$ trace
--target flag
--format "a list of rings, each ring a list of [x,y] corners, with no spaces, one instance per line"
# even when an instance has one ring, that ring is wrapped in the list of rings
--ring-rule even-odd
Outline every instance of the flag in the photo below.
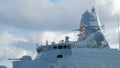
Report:
[[[80,34],[82,37],[82,41],[86,40],[85,39],[84,32],[86,28],[84,25],[80,27]]]
[[[80,27],[80,31],[84,31],[86,28],[84,25]]]

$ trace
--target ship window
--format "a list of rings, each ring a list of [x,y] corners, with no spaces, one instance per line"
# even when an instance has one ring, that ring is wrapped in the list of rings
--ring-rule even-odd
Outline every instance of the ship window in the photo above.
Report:
[[[57,46],[54,46],[53,49],[57,49]]]
[[[57,58],[63,58],[63,55],[58,55]]]
[[[37,48],[37,52],[39,53],[43,51],[43,49],[41,48]]]
[[[62,49],[62,46],[58,46],[58,49]]]
[[[68,47],[65,45],[64,48],[65,49]]]

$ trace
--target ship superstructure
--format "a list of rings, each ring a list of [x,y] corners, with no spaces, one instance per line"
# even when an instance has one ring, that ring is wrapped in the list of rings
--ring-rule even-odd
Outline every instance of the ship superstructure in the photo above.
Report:
[[[62,40],[61,43],[56,44],[53,42],[49,45],[46,41],[46,45],[38,45],[36,49],[37,53],[38,53],[35,59],[33,61],[32,58],[29,56],[24,56],[20,59],[15,61],[13,61],[13,68],[120,68],[120,52],[116,49],[110,49],[109,45],[106,40],[101,30],[103,26],[101,26],[97,15],[94,7],[90,10],[92,11],[88,11],[88,10],[82,15],[79,29],[74,30],[80,32],[80,34],[78,34],[79,37],[77,41],[69,41],[69,37],[67,36],[65,37],[65,41]]]

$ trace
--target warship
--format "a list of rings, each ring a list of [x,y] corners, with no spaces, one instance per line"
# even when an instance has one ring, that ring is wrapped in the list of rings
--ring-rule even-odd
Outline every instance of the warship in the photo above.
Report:
[[[58,43],[53,42],[50,44],[49,45],[47,40],[45,45],[37,45],[36,52],[37,50],[37,55],[35,59],[32,59],[31,56],[28,56],[26,55],[20,58],[13,61],[13,68],[120,68],[120,53],[118,49],[111,49],[103,33],[103,30],[104,26],[102,26],[99,20],[98,16],[94,7],[89,11],[88,10],[83,13],[81,17],[80,26],[78,29],[72,30],[75,31],[79,31],[78,37],[77,41],[70,41],[68,36],[65,37],[65,40],[61,40],[61,41],[62,42]]]

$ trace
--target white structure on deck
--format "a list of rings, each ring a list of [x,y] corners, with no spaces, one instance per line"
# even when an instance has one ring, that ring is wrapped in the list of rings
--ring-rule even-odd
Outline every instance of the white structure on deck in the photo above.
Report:
[[[46,44],[46,46],[38,46],[36,50],[37,50],[38,55],[37,56],[33,61],[30,56],[24,56],[20,59],[15,61],[13,61],[13,68],[120,68],[120,52],[116,49],[110,49],[108,44],[101,30],[103,29],[101,28],[105,26],[101,26],[97,15],[94,6],[91,11],[89,11],[87,10],[82,16],[79,29],[74,30],[80,32],[80,34],[78,34],[79,38],[77,41],[69,41],[69,37],[66,37],[65,39],[65,43],[63,40],[61,43],[55,44],[54,42],[50,45]]]

